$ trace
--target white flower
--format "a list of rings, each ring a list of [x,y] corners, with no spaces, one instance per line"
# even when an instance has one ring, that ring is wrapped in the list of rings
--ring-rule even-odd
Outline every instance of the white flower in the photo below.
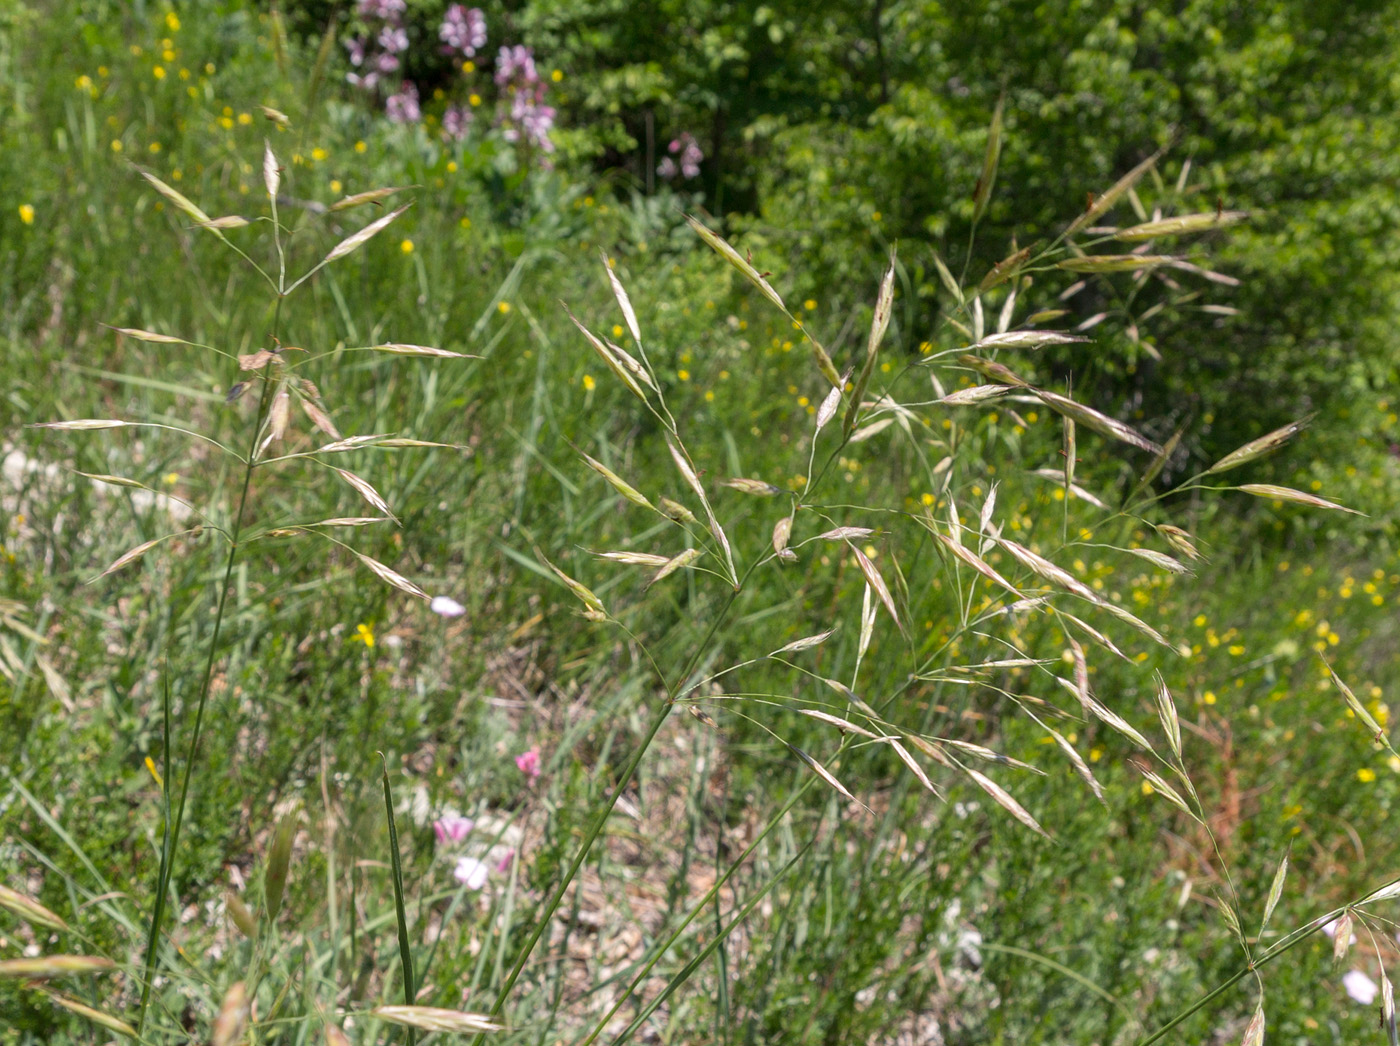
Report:
[[[470,890],[480,890],[485,886],[488,875],[488,865],[479,859],[471,857],[462,857],[458,860],[453,876]],[[1371,990],[1374,996],[1375,987],[1372,983]]]
[[[466,613],[466,608],[450,597],[440,595],[431,599],[430,609],[438,615],[449,618],[461,616]]]
[[[1374,1002],[1379,989],[1375,982],[1364,972],[1353,969],[1344,974],[1342,979],[1343,985],[1347,993],[1353,1000],[1365,1006],[1369,1006]]]

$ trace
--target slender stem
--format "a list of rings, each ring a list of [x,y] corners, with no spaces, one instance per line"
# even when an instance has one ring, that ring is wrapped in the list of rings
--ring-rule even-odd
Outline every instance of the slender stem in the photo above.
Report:
[[[255,465],[255,458],[262,422],[268,408],[273,383],[264,375],[263,389],[246,459],[242,486],[232,528],[229,532],[230,544],[219,592],[214,624],[198,697],[195,720],[186,753],[179,795],[172,822],[168,822],[161,873],[157,888],[148,937],[138,1025],[138,1037],[144,1029],[153,979],[161,924],[173,874],[173,865],[208,700],[224,617]],[[279,296],[274,311],[273,328],[275,333],[279,323],[283,298]]]

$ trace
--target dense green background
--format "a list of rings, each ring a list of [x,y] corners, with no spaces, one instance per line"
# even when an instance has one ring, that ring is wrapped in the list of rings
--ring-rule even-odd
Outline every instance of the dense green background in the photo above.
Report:
[[[491,36],[475,84],[500,44],[531,45],[560,111],[551,165],[479,128],[459,147],[426,126],[395,126],[343,84],[348,5],[3,3],[0,31],[0,315],[5,357],[4,447],[40,464],[0,499],[0,737],[0,881],[38,896],[79,930],[50,940],[0,912],[0,960],[25,948],[109,954],[128,969],[72,993],[130,1016],[160,837],[163,693],[173,692],[177,751],[185,736],[224,551],[208,534],[176,540],[125,572],[86,584],[121,552],[171,529],[160,515],[71,473],[125,474],[228,516],[232,469],[167,433],[48,433],[24,425],[75,417],[153,418],[245,445],[251,404],[223,405],[237,366],[208,352],[117,338],[100,324],[164,331],[239,354],[280,340],[328,355],[307,365],[343,433],[405,434],[467,449],[357,451],[337,463],[370,475],[403,524],[347,533],[352,546],[468,606],[451,624],[375,581],[336,545],[290,537],[254,544],[235,577],[233,609],[174,882],[192,917],[173,929],[151,1042],[203,1034],[229,983],[265,968],[259,1042],[322,1041],[321,1017],[400,1000],[377,751],[394,767],[421,973],[441,919],[424,1002],[483,1009],[660,696],[648,655],[673,674],[698,650],[717,668],[840,623],[812,671],[852,678],[862,585],[852,561],[834,552],[757,574],[708,647],[700,644],[728,597],[714,576],[680,577],[651,589],[586,550],[675,551],[674,531],[618,500],[573,448],[605,460],[650,496],[685,494],[655,422],[600,364],[558,304],[625,344],[597,250],[616,257],[665,393],[743,562],[755,559],[787,506],[714,485],[740,475],[790,489],[806,468],[811,409],[826,391],[794,329],[684,227],[681,212],[707,213],[763,270],[844,368],[861,360],[880,271],[897,243],[896,306],[875,388],[928,399],[920,345],[959,346],[935,255],[971,283],[1018,246],[1049,244],[1094,193],[1164,146],[1162,162],[1136,188],[1143,214],[1245,209],[1245,224],[1167,246],[1236,281],[1098,279],[1060,305],[1070,273],[1037,271],[1016,314],[1063,306],[1062,329],[1104,313],[1088,344],[1007,359],[1015,368],[1162,439],[1184,432],[1161,487],[1286,421],[1317,414],[1304,436],[1229,480],[1279,483],[1340,498],[1367,516],[1305,511],[1231,493],[1172,497],[1150,520],[1186,526],[1210,557],[1185,578],[1076,538],[1171,551],[1147,530],[1056,499],[1034,468],[1061,467],[1062,429],[1047,409],[934,411],[906,440],[887,432],[832,462],[829,520],[881,527],[871,545],[915,636],[906,646],[883,616],[861,680],[916,725],[1044,766],[1045,778],[992,769],[1055,838],[1042,842],[951,773],[938,802],[879,744],[845,753],[838,773],[866,807],[812,788],[736,878],[724,910],[776,891],[651,1021],[665,1042],[917,1042],[935,1019],[951,1042],[1134,1042],[1240,967],[1240,953],[1218,911],[1227,866],[1252,938],[1278,858],[1291,843],[1293,870],[1272,928],[1292,928],[1387,881],[1397,856],[1389,815],[1400,775],[1347,712],[1312,654],[1316,645],[1384,723],[1395,678],[1395,248],[1400,11],[1392,4],[553,3],[484,5]],[[1151,669],[1161,669],[1187,721],[1187,757],[1215,839],[1142,787],[1131,745],[1099,724],[1063,723],[1107,790],[1101,807],[1033,723],[993,696],[946,684],[908,686],[909,659],[947,639],[960,611],[947,565],[916,521],[940,454],[957,458],[951,491],[971,523],[995,480],[1000,517],[1192,652],[1176,657],[1115,625],[1133,664],[1090,652],[1097,693],[1155,738]],[[719,727],[676,714],[593,858],[604,923],[574,922],[571,960],[534,966],[507,1010],[513,1042],[580,1041],[626,963],[604,947],[633,924],[649,946],[811,774],[787,745],[828,761],[840,739],[790,706],[825,699],[808,676],[773,665],[743,678],[777,705],[706,704]],[[378,185],[411,186],[412,210],[274,314],[267,289],[228,251],[150,191],[130,165],[139,162],[214,214],[260,214],[263,139],[282,160],[288,197],[325,203]],[[1353,1043],[1375,1033],[1375,1014],[1345,998],[1326,943],[1308,940],[1265,971],[1271,1041]],[[452,909],[451,868],[406,800],[416,789],[431,802],[526,827],[517,873]],[[218,907],[236,868],[256,909],[270,829],[289,807],[304,818],[285,912],[254,944],[229,931]],[[253,486],[255,517],[267,527],[363,511],[355,495],[303,461]],[[33,991],[1,982],[0,1043],[104,1041]],[[432,117],[458,76],[432,47],[444,4],[412,0],[410,64]],[[1078,483],[1120,501],[1147,459],[1080,428]],[[373,215],[286,207],[294,273]],[[1237,1040],[1256,998],[1247,982],[1185,1026],[1187,1041]],[[587,623],[540,564],[545,556],[595,589],[631,633]],[[998,98],[1006,127],[994,193],[973,237],[973,194]],[[699,179],[667,187],[649,173],[681,131],[706,151]],[[342,351],[385,340],[432,345],[485,358],[423,362]],[[1343,968],[1392,962],[1391,927],[1376,919]],[[1015,673],[1000,684],[1075,712],[1051,677]],[[1065,636],[1046,622],[1012,634],[1040,656],[1059,659]],[[510,757],[538,743],[546,775],[528,787]],[[641,992],[651,999],[697,948],[687,941]],[[971,661],[1005,656],[1001,631],[956,653]],[[266,265],[268,240],[258,226],[228,235]],[[292,129],[279,132],[257,106],[287,112]],[[1126,200],[1103,223],[1139,221]],[[992,324],[1006,285],[985,296]]]

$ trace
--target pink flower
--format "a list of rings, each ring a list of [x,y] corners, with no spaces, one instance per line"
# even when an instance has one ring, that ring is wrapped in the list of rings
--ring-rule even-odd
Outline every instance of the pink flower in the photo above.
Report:
[[[464,840],[474,826],[474,821],[470,818],[452,815],[434,822],[433,826],[439,845],[445,845],[449,843],[458,843]]]
[[[527,751],[515,757],[515,762],[519,770],[527,776],[532,782],[538,779],[541,774],[540,755],[539,746],[533,746]]]
[[[439,32],[448,52],[458,51],[466,58],[474,57],[478,49],[484,46],[487,38],[485,18],[480,9],[466,9],[460,4],[452,4],[447,11]]]
[[[1342,980],[1345,991],[1353,1000],[1366,1006],[1372,1005],[1379,990],[1375,982],[1363,971],[1353,969],[1344,974]]]
[[[416,86],[411,83],[405,83],[400,92],[388,98],[386,104],[386,114],[391,121],[397,123],[410,123],[417,122],[421,115],[418,92]]]
[[[509,870],[516,856],[516,852],[514,848],[509,848],[497,863],[495,870],[498,874],[503,874]]]
[[[485,886],[488,876],[489,870],[487,865],[479,859],[471,857],[462,857],[458,861],[454,871],[454,877],[467,888],[473,890],[480,890]]]

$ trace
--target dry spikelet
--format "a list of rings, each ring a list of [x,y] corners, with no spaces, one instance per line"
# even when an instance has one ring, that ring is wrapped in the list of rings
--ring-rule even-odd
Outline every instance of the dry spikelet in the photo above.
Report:
[[[369,482],[349,471],[335,466],[328,466],[363,497],[369,504],[387,517],[396,519],[388,504]]]
[[[1004,94],[998,98],[989,129],[983,169],[974,189],[973,199],[974,209],[972,221],[976,223],[984,213],[994,185],[1000,156],[1003,121]]]
[[[794,520],[792,516],[786,516],[775,523],[772,535],[772,546],[776,555],[782,557],[784,552],[789,551],[787,547],[790,538]]]
[[[953,406],[970,405],[988,400],[1002,397],[1016,390],[1012,385],[990,384],[983,384],[954,391],[939,398],[936,402],[943,405]]]
[[[881,739],[876,734],[843,718],[817,710],[805,709],[798,709],[799,714],[833,725],[845,732],[853,733],[857,735],[876,740]]]
[[[689,508],[667,497],[663,496],[658,498],[657,507],[662,514],[678,523],[698,523],[698,519]]]
[[[318,405],[309,398],[301,398],[301,405],[304,412],[316,428],[334,440],[341,440],[341,434],[329,417]]]
[[[1202,557],[1192,542],[1189,533],[1173,525],[1165,524],[1157,524],[1156,529],[1177,553],[1193,561],[1199,561]]]
[[[285,436],[290,418],[290,394],[285,386],[277,390],[269,409],[269,428],[268,443],[282,440]]]
[[[1333,945],[1333,965],[1339,965],[1344,959],[1350,947],[1353,928],[1353,918],[1349,908],[1334,924]]]
[[[1105,803],[1103,788],[1094,776],[1089,766],[1070,742],[1061,734],[1052,728],[1044,726],[1054,739],[1057,745],[1070,761],[1075,771],[1089,786],[1095,797],[1101,804]]]
[[[943,798],[925,772],[912,755],[897,738],[883,738],[890,746],[926,789],[937,797]]]
[[[1071,622],[1097,643],[1105,649],[1124,660],[1131,660],[1106,635],[1076,616],[1066,611],[1056,609],[1057,615]]]
[[[238,355],[237,360],[240,370],[251,372],[261,370],[270,362],[278,358],[277,354],[265,349],[261,349],[253,353]]]
[[[334,261],[351,253],[380,232],[405,212],[412,204],[408,204],[398,208],[373,222],[344,239],[329,251],[322,264]]]
[[[584,585],[565,573],[547,559],[542,558],[544,563],[585,606],[584,617],[590,620],[600,621],[608,619],[606,609],[597,595]]]
[[[270,143],[265,140],[265,149],[262,170],[266,190],[269,196],[275,199],[280,183],[280,169],[276,158],[271,148]]]
[[[1043,837],[1049,839],[1049,835],[1029,812],[1002,787],[978,771],[964,767],[963,772],[972,778],[996,802],[1010,813],[1021,823]]]
[[[729,244],[721,237],[692,216],[686,214],[685,219],[689,225],[705,243],[722,256],[759,290],[771,302],[787,315],[788,311],[781,298],[763,276]]]
[[[461,445],[421,440],[409,438],[391,438],[380,440],[376,445],[377,447],[394,449],[405,448],[433,448],[466,450]]]
[[[960,304],[963,300],[963,293],[957,281],[939,255],[934,253],[934,263],[940,279],[944,287]]]
[[[703,550],[691,548],[666,561],[647,583],[647,589],[678,571],[692,564],[703,555]]]
[[[886,333],[892,313],[896,255],[892,249],[889,265],[881,281],[867,345],[867,354],[849,400],[843,428],[847,436],[853,431],[857,412],[874,369],[881,343]],[[832,388],[838,394],[843,382]]]
[[[201,223],[200,227],[215,231],[223,231],[245,227],[252,224],[248,219],[238,215],[230,215],[212,219],[205,223]]]
[[[646,403],[646,396],[628,368],[624,366],[616,354],[600,339],[585,327],[565,305],[565,312],[583,334],[593,349],[606,365],[624,384],[632,393]]]
[[[116,1016],[90,1006],[80,1001],[61,994],[39,983],[32,983],[25,986],[41,992],[53,1003],[110,1030],[133,1039],[138,1038],[136,1029]]]
[[[1180,809],[1194,820],[1199,820],[1195,814],[1180,794],[1158,774],[1147,768],[1139,765],[1137,768],[1143,775],[1152,787],[1153,791],[1169,801]]]
[[[1161,236],[1193,234],[1208,231],[1237,223],[1248,217],[1248,213],[1243,211],[1221,211],[1193,214],[1155,220],[1115,232],[1113,238],[1125,242],[1142,242]]]
[[[842,389],[838,387],[832,387],[824,398],[816,414],[816,431],[819,432],[834,416],[839,408],[842,396]]]
[[[1323,657],[1319,655],[1334,685],[1341,691],[1348,706],[1367,728],[1375,742],[1388,745],[1387,736],[1384,730],[1353,692]]]
[[[28,922],[58,930],[67,930],[68,926],[62,918],[34,900],[10,888],[0,885],[0,907],[10,911]]]
[[[745,478],[734,478],[721,481],[719,485],[731,488],[750,495],[766,497],[772,497],[782,493],[782,488],[760,480]]]
[[[1030,388],[1029,383],[1021,378],[1007,367],[999,363],[968,354],[959,356],[959,362],[997,383],[1022,388]]]
[[[173,535],[166,536],[145,542],[129,550],[114,561],[96,576],[90,579],[88,583],[92,583],[106,576],[119,570],[137,560],[168,537]]]
[[[399,355],[421,357],[471,359],[479,359],[484,358],[478,355],[460,353],[433,347],[401,343],[387,343],[369,347],[374,351]]]
[[[1029,257],[1032,249],[1028,247],[1017,251],[995,264],[984,276],[978,287],[979,294],[999,285],[1016,274]]]
[[[1226,455],[1205,471],[1204,475],[1215,474],[1230,470],[1262,457],[1290,440],[1307,426],[1312,419],[1311,415],[1280,428],[1249,442]]]
[[[1289,864],[1289,854],[1285,852],[1275,873],[1267,899],[1260,931],[1261,936],[1267,926],[1273,912],[1281,898]]]
[[[1053,410],[1095,431],[1154,454],[1161,454],[1164,448],[1119,421],[1064,396],[1043,389],[1032,389],[1033,393]]]
[[[730,581],[737,585],[737,573],[734,566],[731,547],[726,534],[715,516],[699,479],[683,450],[674,442],[668,440],[667,445],[678,469],[692,490],[700,500],[707,517],[707,525],[710,532],[720,546],[725,558],[725,563]]]
[[[800,652],[818,646],[835,633],[836,629],[832,628],[823,632],[795,640],[779,648],[768,656],[773,657],[786,653]]]
[[[641,340],[639,327],[634,308],[626,291],[616,274],[612,263],[605,251],[601,251],[602,260],[615,298],[623,314],[625,323],[635,342],[640,345]]]
[[[856,801],[854,797],[839,780],[818,761],[800,749],[789,744],[790,750],[796,755],[819,776],[839,793],[846,798],[852,801]]]
[[[895,622],[900,631],[904,635],[904,627],[896,609],[890,592],[878,570],[862,550],[848,542],[848,546],[855,556],[860,569],[865,578]]]
[[[873,529],[864,527],[843,526],[818,534],[813,540],[843,541],[853,539],[862,539],[874,533]]]
[[[384,438],[380,435],[369,434],[344,438],[317,448],[317,453],[321,454],[341,452],[356,449],[376,443]]]
[[[1160,672],[1156,672],[1157,690],[1156,694],[1159,719],[1171,750],[1180,763],[1182,757],[1182,742],[1178,714],[1172,697]]]
[[[999,585],[1020,599],[1025,597],[1021,592],[975,553],[941,533],[935,533],[936,539],[950,552],[980,574]]]
[[[1067,271],[1085,274],[1106,274],[1149,270],[1173,264],[1180,260],[1173,256],[1161,255],[1095,255],[1063,259],[1055,264],[1055,267]]]
[[[1192,571],[1184,564],[1170,556],[1150,549],[1134,549],[1130,548],[1121,550],[1133,556],[1143,559],[1169,572],[1177,574],[1188,574]]]
[[[117,963],[104,957],[64,955],[50,955],[30,958],[13,959],[0,961],[0,978],[27,978],[44,979],[63,976],[100,973],[117,968]]]
[[[1257,497],[1296,503],[1312,507],[1336,510],[1352,514],[1365,515],[1359,511],[1295,489],[1269,484],[1244,484],[1235,488]]]
[[[493,1022],[489,1016],[442,1008],[404,1005],[378,1006],[370,1012],[371,1016],[393,1023],[432,1032],[459,1033],[481,1033],[501,1030],[503,1025]]]
[[[1083,213],[1073,221],[1066,231],[1066,237],[1072,236],[1078,231],[1091,224],[1113,207],[1137,182],[1142,176],[1156,164],[1161,155],[1159,150],[1133,168],[1106,191],[1093,200]]]
[[[598,473],[622,496],[630,502],[641,507],[656,510],[648,499],[609,468],[587,454],[581,454],[588,466]]]
[[[337,1027],[329,1024],[325,1026],[325,1046],[351,1046],[349,1038]]]
[[[863,659],[872,641],[876,611],[872,595],[872,589],[867,581],[863,591],[859,638],[858,637],[857,666]]]
[[[257,936],[257,920],[237,894],[230,891],[225,894],[226,910],[234,924],[243,935],[251,940]]]
[[[28,427],[37,428],[70,431],[82,431],[112,429],[129,426],[129,422],[113,419],[78,419],[72,421],[41,423],[36,423]]]
[[[1265,1012],[1263,1008],[1263,1001],[1261,997],[1255,1012],[1246,1028],[1241,1041],[1241,1046],[1263,1046],[1265,1038],[1266,1024]]]
[[[970,755],[1000,765],[1027,771],[1038,776],[1046,776],[1044,772],[1033,765],[975,743],[959,739],[949,738],[939,738],[938,745],[953,748]],[[1030,664],[1037,664],[1033,660]]]
[[[1382,991],[1382,1005],[1381,1022],[1386,1032],[1390,1046],[1400,1046],[1400,1032],[1397,1028],[1396,1013],[1393,986],[1382,964],[1380,972]]]
[[[1088,342],[1089,338],[1053,331],[1023,330],[989,335],[969,348],[969,352],[1001,350],[1034,350],[1050,345],[1059,345]]]
[[[250,1012],[250,1006],[244,982],[235,982],[228,990],[223,1000],[213,1026],[211,1038],[211,1046],[231,1046],[240,1040],[246,1028]]]
[[[883,418],[857,429],[849,438],[848,442],[855,444],[863,442],[878,434],[894,424],[895,418]]]
[[[663,566],[670,562],[670,557],[648,553],[621,551],[593,552],[592,554],[600,558],[629,565],[657,567]]]
[[[257,106],[262,112],[266,118],[280,128],[285,129],[290,128],[291,124],[289,117],[285,114],[278,110],[264,105]]]
[[[177,344],[192,344],[181,338],[140,329],[119,327],[103,324],[107,328],[118,334],[146,342]]]
[[[384,564],[352,549],[353,554],[359,559],[377,576],[391,586],[405,593],[427,601],[431,598],[420,588]]]
[[[370,203],[377,202],[400,192],[406,191],[405,187],[383,187],[347,196],[333,204],[327,209],[332,212],[343,210]]]
[[[202,210],[186,197],[157,177],[138,167],[139,172],[155,189],[178,209],[198,223],[207,227],[211,219]]]
[[[1018,562],[1043,578],[1093,603],[1101,605],[1104,601],[1091,589],[1066,571],[1038,554],[1010,539],[1003,538],[998,541]]]

